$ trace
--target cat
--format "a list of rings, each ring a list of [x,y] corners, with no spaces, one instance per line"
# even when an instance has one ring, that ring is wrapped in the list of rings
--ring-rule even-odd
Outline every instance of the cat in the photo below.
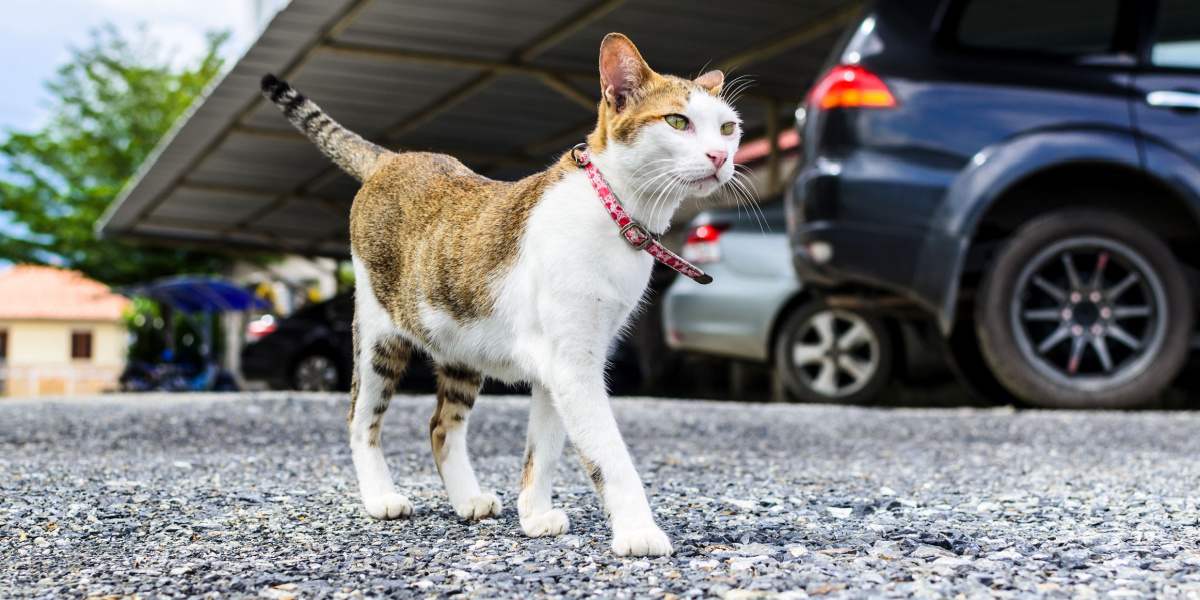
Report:
[[[467,423],[484,376],[505,382],[528,382],[532,389],[526,448],[517,507],[523,533],[532,537],[561,535],[569,529],[567,515],[552,504],[551,479],[569,437],[611,520],[613,552],[622,556],[658,556],[672,553],[672,543],[655,522],[643,486],[613,417],[604,379],[607,351],[640,303],[655,259],[626,242],[573,152],[567,152],[545,170],[515,182],[495,181],[477,174],[449,155],[389,151],[343,128],[286,83],[269,74],[263,78],[263,93],[335,163],[363,183],[350,210],[350,240],[356,287],[353,338],[354,367],[349,424],[353,461],[366,513],[379,520],[411,516],[413,504],[395,488],[380,443],[381,420],[414,347],[424,349],[436,363],[437,404],[429,425],[434,460],[453,508],[462,519],[474,520],[499,515],[502,505],[494,493],[480,489],[467,454]],[[586,154],[632,217],[651,233],[663,233],[683,198],[708,196],[732,180],[742,126],[737,112],[721,96],[724,74],[712,70],[692,80],[653,72],[629,38],[615,32],[604,37],[599,51],[600,99],[596,128],[586,137]]]

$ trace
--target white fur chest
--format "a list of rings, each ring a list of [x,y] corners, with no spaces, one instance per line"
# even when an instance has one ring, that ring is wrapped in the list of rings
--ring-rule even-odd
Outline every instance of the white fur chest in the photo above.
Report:
[[[570,172],[563,180],[551,187],[529,217],[516,259],[510,270],[495,283],[496,306],[490,317],[461,324],[443,312],[427,305],[421,307],[421,318],[434,343],[437,361],[467,363],[500,380],[515,381],[534,379],[565,336],[595,345],[595,352],[604,353],[641,300],[653,265],[653,257],[626,244],[582,172]]]

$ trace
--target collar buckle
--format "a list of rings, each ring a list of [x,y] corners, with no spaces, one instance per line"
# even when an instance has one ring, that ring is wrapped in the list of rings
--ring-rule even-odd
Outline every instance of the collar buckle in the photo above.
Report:
[[[572,158],[579,167],[585,167],[591,162],[587,154],[587,144],[584,142],[573,146],[570,152]]]
[[[627,224],[622,227],[619,234],[634,248],[638,250],[643,250],[656,240],[656,236],[645,227],[636,221],[630,220]],[[629,234],[632,230],[633,234]]]

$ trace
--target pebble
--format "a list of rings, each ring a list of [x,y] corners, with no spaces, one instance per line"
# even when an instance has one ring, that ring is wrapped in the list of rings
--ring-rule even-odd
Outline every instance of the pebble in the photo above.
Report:
[[[522,536],[514,507],[522,458],[527,399],[484,396],[472,416],[471,448],[482,485],[497,491],[505,507],[499,518],[464,524],[450,509],[428,451],[426,417],[436,403],[430,396],[397,396],[385,427],[384,446],[398,483],[417,507],[409,521],[378,522],[364,516],[345,439],[344,395],[259,394],[113,397],[55,402],[0,402],[0,578],[5,598],[117,596],[314,598],[425,597],[635,597],[762,599],[1035,596],[1093,598],[1194,597],[1200,595],[1200,509],[1193,482],[1200,481],[1200,414],[900,409],[629,399],[613,401],[657,518],[677,549],[672,557],[623,559],[611,555],[607,520],[577,462],[565,455],[558,472],[554,499],[572,521],[569,535],[531,540]]]

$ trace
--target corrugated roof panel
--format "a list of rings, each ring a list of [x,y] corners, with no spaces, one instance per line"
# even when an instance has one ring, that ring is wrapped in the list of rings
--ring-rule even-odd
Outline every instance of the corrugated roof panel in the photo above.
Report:
[[[765,131],[765,96],[777,98],[781,123],[789,122],[794,103],[810,84],[857,2],[810,0],[802,3],[759,0],[683,4],[669,0],[631,0],[623,4],[602,0],[440,0],[293,0],[272,22],[245,55],[144,165],[137,179],[107,213],[103,232],[159,239],[207,240],[221,247],[240,246],[346,255],[345,235],[327,229],[343,227],[344,211],[316,200],[287,198],[296,192],[337,201],[349,200],[360,184],[339,172],[308,142],[294,133],[274,107],[260,100],[257,83],[265,71],[284,76],[349,128],[389,146],[447,152],[496,179],[516,179],[545,165],[590,130],[593,110],[578,98],[597,99],[596,58],[599,41],[608,31],[623,31],[635,40],[652,66],[662,72],[690,75],[739,55],[746,62],[732,74],[751,74],[758,82],[738,104],[750,136]],[[571,100],[516,61],[520,52],[552,31],[561,32],[534,57],[532,68],[555,70],[577,92]],[[502,67],[495,78],[473,86],[490,67],[488,60]],[[229,226],[250,220],[258,232],[227,231]],[[405,123],[410,124],[393,139],[383,139],[383,133]],[[574,27],[569,20],[584,15],[595,17]]]
[[[493,85],[455,106],[399,140],[402,148],[430,150],[435,149],[459,149],[473,154],[486,153],[491,154],[517,151],[532,141],[547,137],[590,117],[592,113],[551,90],[532,77],[517,75],[499,77]]]
[[[232,132],[201,162],[189,173],[188,181],[216,185],[245,187],[270,191],[285,191],[295,188],[312,176],[316,170],[324,168],[329,162],[316,147],[302,137],[286,138],[264,137],[236,132]]]
[[[182,187],[176,189],[150,214],[150,218],[171,219],[185,219],[233,225],[269,204],[272,200],[271,196]]]
[[[594,0],[506,0],[502,3],[491,0],[441,0],[437,2],[414,1],[372,2],[362,13],[352,26],[336,37],[336,41],[385,47],[499,60],[507,59],[515,49],[532,41],[535,36],[592,4]]]
[[[310,198],[292,197],[277,208],[248,224],[248,230],[281,231],[301,234],[306,236],[327,237],[332,234],[348,229],[349,204],[340,207],[323,203],[322,201]]]
[[[424,108],[432,101],[479,74],[472,70],[445,70],[426,65],[383,61],[317,52],[307,61],[290,81],[293,86],[312,99],[343,125],[363,135],[373,136],[383,132],[387,127]],[[276,108],[264,102],[260,104],[245,122],[251,126],[269,128],[290,128]]]

